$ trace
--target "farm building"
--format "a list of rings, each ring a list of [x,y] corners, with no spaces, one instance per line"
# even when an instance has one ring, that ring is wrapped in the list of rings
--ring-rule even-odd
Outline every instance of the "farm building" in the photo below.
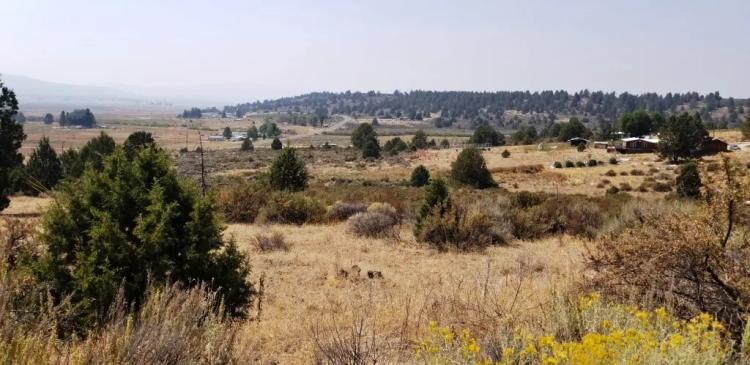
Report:
[[[728,144],[721,140],[714,138],[709,137],[704,140],[702,147],[702,153],[707,154],[714,154],[727,151]]]
[[[599,149],[607,149],[609,146],[609,142],[603,141],[595,141],[594,144],[594,148]]]
[[[658,138],[637,138],[624,138],[622,141],[622,146],[618,147],[616,150],[621,153],[648,153],[655,152],[658,146],[659,140]]]
[[[583,138],[579,137],[575,137],[568,140],[571,146],[577,146],[583,144],[583,145],[587,145],[589,141]]]

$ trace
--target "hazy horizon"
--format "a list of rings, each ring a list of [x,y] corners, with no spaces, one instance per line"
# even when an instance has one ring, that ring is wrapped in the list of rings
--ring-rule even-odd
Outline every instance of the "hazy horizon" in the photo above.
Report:
[[[711,2],[666,0],[655,4],[645,1],[529,1],[522,4],[510,1],[409,1],[350,2],[256,1],[161,1],[156,4],[144,1],[114,2],[16,0],[3,5],[5,28],[17,30],[0,35],[6,50],[0,60],[0,73],[26,76],[45,81],[84,85],[110,86],[143,95],[182,98],[231,103],[293,95],[314,91],[470,90],[474,91],[563,89],[573,91],[584,89],[623,92],[720,92],[723,96],[750,97],[750,42],[746,39],[750,31],[750,1],[735,0]]]

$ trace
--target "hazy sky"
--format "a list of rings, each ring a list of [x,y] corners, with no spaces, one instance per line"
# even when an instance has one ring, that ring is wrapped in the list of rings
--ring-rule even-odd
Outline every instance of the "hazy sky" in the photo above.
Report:
[[[211,1],[111,0],[0,0],[2,16],[0,72],[68,83],[127,86],[145,93],[181,96],[199,96],[201,89],[229,102],[312,91],[437,89],[442,90],[539,90],[548,89],[626,91],[720,91],[724,96],[750,97],[750,0],[571,0],[523,1],[433,0],[307,1],[215,0]]]

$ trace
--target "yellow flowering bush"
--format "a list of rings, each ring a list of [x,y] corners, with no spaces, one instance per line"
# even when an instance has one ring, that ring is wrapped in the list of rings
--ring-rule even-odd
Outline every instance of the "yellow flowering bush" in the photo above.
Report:
[[[585,330],[578,340],[568,341],[557,340],[553,335],[533,335],[521,329],[515,329],[510,339],[500,348],[482,352],[476,340],[465,330],[457,335],[447,327],[440,327],[435,323],[430,323],[430,334],[417,350],[417,359],[427,364],[576,364],[722,364],[730,360],[732,350],[725,328],[709,314],[701,314],[688,321],[677,320],[663,308],[650,311],[641,310],[635,307],[602,303],[595,294],[581,298],[576,308],[581,327]]]

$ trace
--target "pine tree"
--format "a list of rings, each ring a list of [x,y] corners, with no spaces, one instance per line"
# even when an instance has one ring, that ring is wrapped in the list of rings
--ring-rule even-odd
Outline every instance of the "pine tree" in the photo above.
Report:
[[[245,138],[244,137],[243,142],[240,148],[241,151],[253,151],[254,149],[254,147],[250,138]]]
[[[377,138],[377,134],[371,124],[365,123],[361,123],[353,132],[351,138],[351,142],[354,147],[359,149],[363,149],[366,142],[372,137]]]
[[[482,145],[485,144],[492,146],[500,146],[505,144],[505,140],[504,135],[495,131],[495,129],[490,126],[486,125],[482,125],[477,127],[472,136],[470,140],[470,143]]]
[[[37,195],[41,192],[54,188],[62,176],[62,166],[56,152],[51,146],[47,137],[43,137],[40,141],[38,147],[34,150],[30,156],[26,166],[27,179],[24,190],[29,195]]]
[[[416,237],[419,237],[425,220],[432,214],[436,212],[441,215],[445,213],[450,207],[451,203],[450,194],[444,180],[438,178],[438,179],[431,180],[430,184],[426,186],[422,203],[416,215],[414,230]]]
[[[424,149],[428,147],[427,135],[426,135],[424,131],[420,129],[420,130],[416,131],[416,132],[412,139],[411,144],[412,147],[418,149]]]
[[[430,177],[430,172],[422,165],[418,165],[412,172],[410,180],[410,185],[414,187],[421,187],[427,185],[429,181]]]
[[[664,157],[669,158],[671,162],[676,163],[681,159],[689,158],[700,149],[705,138],[708,134],[703,125],[699,116],[691,116],[687,113],[683,113],[677,117],[673,115],[668,118],[660,132],[660,139],[658,147],[659,153]]]
[[[14,92],[6,87],[0,82],[0,189],[0,211],[6,208],[9,204],[8,196],[13,193],[13,188],[11,182],[11,171],[22,166],[23,156],[18,152],[23,141],[26,137],[23,131],[23,126],[15,121],[14,118],[18,110],[18,103]]]
[[[303,160],[297,156],[296,151],[292,148],[288,147],[283,149],[281,153],[273,162],[270,168],[269,181],[271,187],[277,190],[292,191],[303,191],[307,186],[308,178],[308,174]]]
[[[273,150],[281,150],[283,147],[282,143],[278,138],[274,138],[271,144],[272,151]]]
[[[379,142],[375,136],[370,135],[365,141],[362,150],[362,154],[363,158],[381,158]]]
[[[471,147],[465,149],[460,153],[455,161],[451,165],[451,177],[459,182],[481,189],[498,186],[493,179],[491,174],[487,168],[485,160],[478,148]]]
[[[696,163],[691,161],[685,164],[681,167],[680,172],[676,179],[676,189],[678,196],[685,198],[699,198],[701,193],[700,190],[702,184]]]
[[[745,119],[740,125],[740,129],[742,133],[743,140],[747,140],[750,139],[750,115],[747,115]]]
[[[253,139],[251,140],[256,141],[259,137],[259,133],[257,128],[254,125],[250,127],[247,132],[247,137]]]
[[[155,141],[150,133],[143,131],[138,131],[129,135],[123,144],[123,148],[127,157],[132,158],[142,149],[155,147],[156,145]]]
[[[224,138],[228,140],[232,138],[232,132],[231,128],[227,126],[228,127],[225,127],[222,134]]]
[[[170,281],[192,286],[204,283],[218,292],[229,314],[242,316],[254,292],[252,285],[245,281],[249,270],[244,258],[231,244],[222,240],[222,226],[211,196],[201,194],[193,184],[177,175],[169,155],[158,149],[143,149],[131,161],[121,149],[105,159],[101,172],[89,168],[80,180],[61,186],[56,199],[43,218],[40,237],[48,249],[31,265],[38,281],[48,287],[56,303],[67,300],[76,308],[74,321],[64,323],[63,330],[80,332],[104,321],[110,306],[120,290],[128,303],[138,304],[149,285],[159,285]]]
[[[50,113],[46,113],[44,119],[44,123],[47,124],[52,124],[54,121],[54,116]]]

